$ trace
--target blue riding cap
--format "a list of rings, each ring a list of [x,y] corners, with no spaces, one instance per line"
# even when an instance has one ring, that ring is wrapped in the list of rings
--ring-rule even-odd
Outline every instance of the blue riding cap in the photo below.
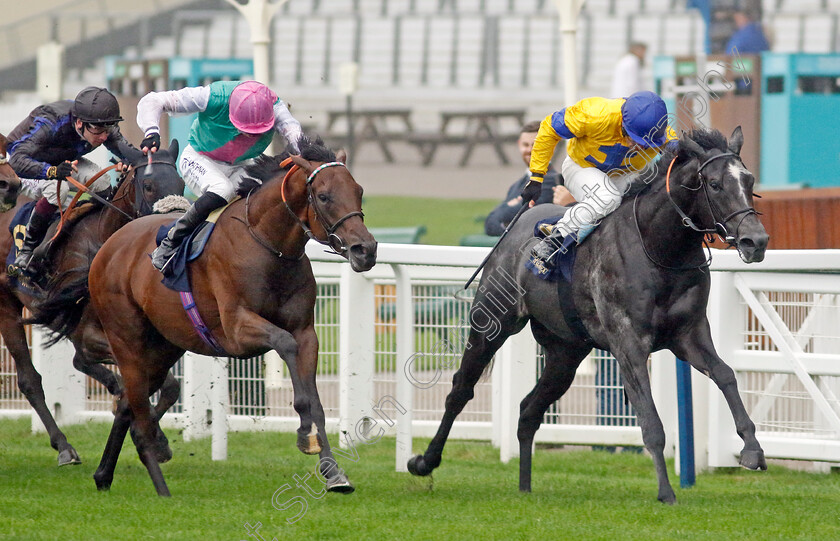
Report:
[[[667,109],[663,99],[653,92],[647,91],[641,91],[633,94],[627,98],[621,108],[622,114],[623,127],[632,140],[645,148],[658,147],[664,144],[667,138]]]

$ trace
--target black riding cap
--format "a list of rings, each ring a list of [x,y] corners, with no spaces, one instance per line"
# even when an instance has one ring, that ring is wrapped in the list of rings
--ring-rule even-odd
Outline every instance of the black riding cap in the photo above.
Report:
[[[123,120],[120,114],[120,108],[115,96],[106,89],[94,86],[90,86],[79,92],[75,99],[72,110],[73,115],[84,122],[91,124],[113,124]]]

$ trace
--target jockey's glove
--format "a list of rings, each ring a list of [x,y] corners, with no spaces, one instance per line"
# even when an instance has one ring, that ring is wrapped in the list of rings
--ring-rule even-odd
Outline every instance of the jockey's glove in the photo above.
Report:
[[[542,189],[542,178],[535,180],[533,175],[529,181],[523,189],[521,193],[523,204],[527,204],[538,199],[540,196]]]
[[[52,166],[48,168],[46,178],[49,179],[64,179],[69,176],[71,176],[73,172],[72,165],[70,162],[65,161],[57,166]]]
[[[141,150],[146,149],[149,151],[156,150],[160,148],[160,133],[151,133],[145,137],[141,143]]]

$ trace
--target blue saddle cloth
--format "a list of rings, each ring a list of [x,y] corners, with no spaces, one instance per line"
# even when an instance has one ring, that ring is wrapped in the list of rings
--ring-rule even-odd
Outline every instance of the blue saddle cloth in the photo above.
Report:
[[[216,223],[202,222],[192,233],[189,237],[182,242],[172,261],[167,267],[162,283],[171,290],[182,292],[190,292],[191,290],[187,273],[187,263],[196,259],[201,255],[214,228]],[[160,227],[156,236],[156,244],[159,245],[175,222]]]
[[[563,244],[567,246],[571,245],[569,249],[565,251],[559,251],[554,257],[552,265],[548,265],[544,262],[535,256],[531,255],[525,263],[526,268],[538,277],[546,281],[555,282],[561,279],[571,283],[572,275],[576,254],[577,246],[577,242],[566,242],[571,239],[564,238]],[[546,235],[538,228],[542,225],[548,223],[554,224],[562,217],[560,216],[550,218],[542,219],[534,226],[534,236],[543,239]]]

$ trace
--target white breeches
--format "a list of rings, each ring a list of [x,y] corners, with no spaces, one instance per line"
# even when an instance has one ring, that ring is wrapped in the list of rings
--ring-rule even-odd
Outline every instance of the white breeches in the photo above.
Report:
[[[47,198],[50,204],[58,206],[59,196],[59,184],[62,204],[63,208],[69,204],[77,189],[64,180],[50,179],[22,179],[21,194],[36,200],[43,196]],[[77,163],[78,173],[74,176],[80,183],[84,184],[102,169],[99,166],[84,158],[80,158]],[[110,186],[110,175],[104,174],[90,187],[91,191],[96,192],[104,190]]]
[[[252,158],[236,164],[229,164],[211,159],[197,152],[190,144],[183,150],[179,163],[179,169],[186,184],[195,195],[199,197],[208,191],[217,194],[229,202],[235,197],[236,191],[243,179],[247,177],[245,168],[255,162]]]
[[[562,165],[562,173],[564,180],[564,184],[578,203],[572,207],[556,224],[555,231],[565,236],[574,232],[580,232],[579,241],[589,233],[600,220],[618,208],[630,180],[635,174],[615,176],[610,176],[594,167],[582,167],[567,156]]]

